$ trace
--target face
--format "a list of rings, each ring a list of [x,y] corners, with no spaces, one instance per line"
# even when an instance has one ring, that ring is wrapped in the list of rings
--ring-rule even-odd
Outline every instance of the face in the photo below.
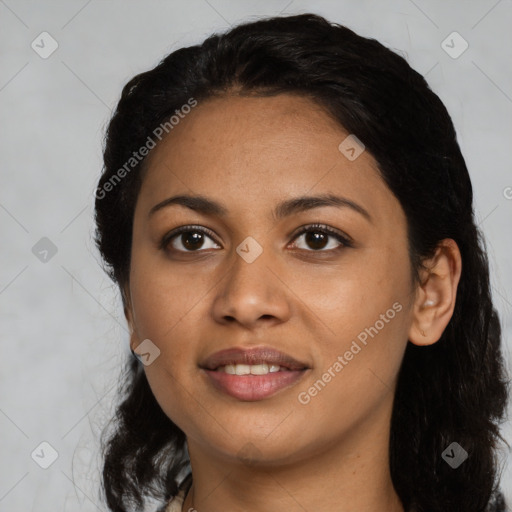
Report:
[[[379,175],[374,158],[347,137],[347,133],[318,106],[306,98],[289,95],[262,98],[228,96],[199,103],[146,158],[147,169],[135,209],[129,289],[128,320],[133,329],[132,349],[146,339],[161,352],[144,368],[153,393],[167,416],[186,433],[190,445],[227,459],[241,457],[251,445],[254,458],[274,463],[297,461],[371,429],[375,425],[388,426],[396,378],[404,352],[411,320],[412,283],[406,231],[406,219],[399,203]],[[201,197],[203,201],[181,200],[164,201],[175,196]]]

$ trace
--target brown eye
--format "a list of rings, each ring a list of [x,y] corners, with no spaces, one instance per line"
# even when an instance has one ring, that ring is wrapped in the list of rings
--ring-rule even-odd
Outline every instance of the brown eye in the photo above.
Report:
[[[353,245],[351,241],[340,233],[327,226],[321,225],[314,225],[303,228],[297,235],[294,240],[297,240],[303,236],[305,246],[297,248],[313,252],[326,252],[330,250],[336,250],[342,247],[352,247]],[[329,239],[335,239],[331,243]]]
[[[174,250],[180,252],[199,252],[200,249],[204,249],[219,248],[220,246],[214,241],[212,237],[204,228],[189,226],[184,226],[164,236],[160,244],[160,248],[165,249],[170,247]],[[208,247],[208,241],[210,242]]]
[[[189,250],[193,250],[200,249],[204,242],[204,234],[197,232],[186,232],[181,234],[181,240],[182,246]]]

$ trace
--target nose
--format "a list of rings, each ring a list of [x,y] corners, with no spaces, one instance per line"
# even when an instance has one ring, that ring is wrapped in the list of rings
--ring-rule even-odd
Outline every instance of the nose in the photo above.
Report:
[[[229,269],[216,290],[216,294],[213,304],[213,316],[218,323],[225,324],[238,323],[251,331],[260,325],[275,325],[289,320],[291,307],[290,303],[291,293],[281,276],[275,260],[272,256],[271,251],[264,249],[261,255],[250,263],[236,253]]]

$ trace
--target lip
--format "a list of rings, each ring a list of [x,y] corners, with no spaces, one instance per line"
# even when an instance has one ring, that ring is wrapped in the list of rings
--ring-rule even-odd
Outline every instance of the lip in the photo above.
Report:
[[[256,401],[265,399],[284,389],[296,384],[310,368],[307,364],[297,360],[289,355],[269,347],[260,347],[251,349],[231,348],[217,352],[207,358],[200,366],[210,383],[218,390],[239,400],[246,401]],[[239,364],[257,365],[263,363],[278,365],[287,369],[282,371],[270,373],[263,375],[235,375],[217,371],[220,366]]]
[[[286,368],[292,371],[308,369],[308,364],[297,360],[289,355],[270,347],[258,347],[247,349],[234,347],[216,352],[204,360],[200,365],[201,368],[208,370],[215,370],[219,367],[231,364],[242,364],[255,365],[264,363],[278,365]]]

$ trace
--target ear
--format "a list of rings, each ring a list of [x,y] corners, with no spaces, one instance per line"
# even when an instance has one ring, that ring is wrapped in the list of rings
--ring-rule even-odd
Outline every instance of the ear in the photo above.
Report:
[[[457,289],[460,278],[462,265],[460,251],[455,241],[451,239],[444,239],[439,243],[434,256],[424,262],[425,269],[422,270],[420,278],[421,282],[416,291],[416,296],[413,308],[413,319],[409,333],[409,341],[416,345],[430,345],[438,341],[449,322],[454,311]]]
[[[129,286],[128,284],[122,288],[121,292],[123,303],[123,309],[125,317],[127,321],[128,327],[130,331],[130,348],[133,352],[138,344],[139,344],[135,323]]]

